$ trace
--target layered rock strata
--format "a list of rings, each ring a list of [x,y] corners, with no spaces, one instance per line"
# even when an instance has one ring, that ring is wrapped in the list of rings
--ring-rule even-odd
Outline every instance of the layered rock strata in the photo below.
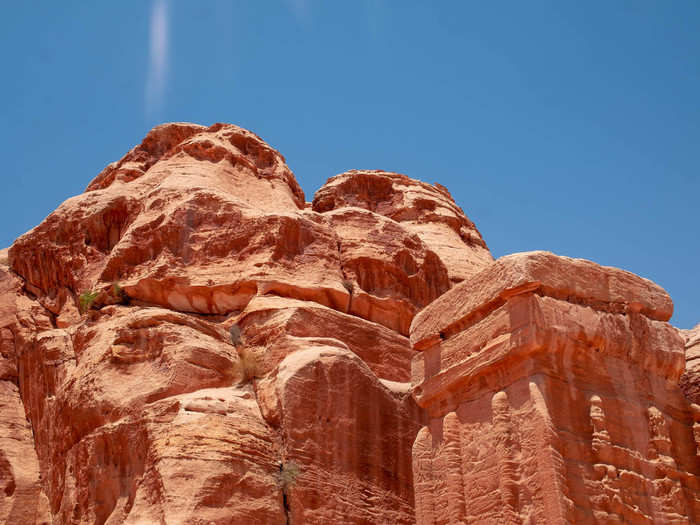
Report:
[[[685,330],[681,331],[681,335],[684,339],[686,344],[686,370],[681,379],[681,386],[689,401],[696,404],[700,405],[700,323],[696,327],[691,330]]]
[[[47,497],[44,488],[31,425],[26,416],[19,380],[18,350],[34,333],[51,328],[50,320],[42,308],[23,294],[21,280],[12,274],[4,263],[0,262],[0,490],[0,523],[52,524]]]
[[[419,237],[430,250],[434,251],[445,265],[450,282],[457,283],[479,271],[493,259],[480,233],[474,224],[455,203],[446,187],[437,184],[432,185],[411,179],[404,175],[378,170],[352,170],[331,178],[316,194],[313,201],[313,210],[323,213],[342,208],[362,208],[391,219]]]
[[[678,331],[667,324],[673,309],[669,296],[656,285],[627,272],[541,252],[508,256],[494,262],[482,236],[444,188],[385,171],[350,171],[331,178],[309,203],[281,154],[253,133],[236,126],[175,123],[156,127],[122,159],[107,166],[81,194],[68,200],[0,255],[0,522],[14,524],[260,524],[603,523],[692,523],[698,521],[700,416],[697,331]]]
[[[540,251],[504,257],[440,297],[413,319],[410,341],[422,353],[413,359],[412,388],[418,404],[428,412],[429,423],[417,435],[413,452],[417,523],[425,524],[476,523],[696,523],[700,517],[700,468],[695,406],[689,405],[677,383],[684,368],[684,345],[676,330],[668,324],[673,305],[665,292],[653,283],[623,271]]]
[[[121,160],[110,165],[90,183],[85,193],[70,199],[0,255],[0,404],[0,482],[6,494],[0,503],[0,518],[9,523],[415,523],[410,447],[424,420],[409,391],[411,348],[407,336],[413,315],[451,287],[465,272],[448,270],[451,259],[470,261],[471,272],[492,260],[479,234],[445,190],[385,172],[376,179],[396,181],[391,191],[398,214],[355,205],[355,188],[366,183],[366,172],[340,174],[347,188],[333,188],[336,205],[316,207],[309,204],[282,156],[253,133],[234,126],[175,123],[158,126]],[[421,201],[419,214],[409,214],[416,198]]]

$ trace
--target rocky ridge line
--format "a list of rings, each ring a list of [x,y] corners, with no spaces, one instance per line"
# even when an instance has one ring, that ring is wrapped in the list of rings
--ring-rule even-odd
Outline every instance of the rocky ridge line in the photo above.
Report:
[[[352,523],[567,522],[692,523],[700,514],[699,461],[700,415],[695,331],[678,331],[667,323],[674,307],[666,292],[651,282],[624,271],[542,252],[510,255],[494,261],[481,234],[444,188],[385,171],[353,170],[331,177],[309,203],[282,155],[253,133],[230,124],[171,123],[158,126],[120,160],[107,166],[81,194],[70,199],[0,255],[0,414],[0,521],[11,523]]]
[[[479,233],[444,190],[388,172],[373,172],[373,179],[403,199],[383,203],[379,212],[352,204],[367,186],[367,172],[350,172],[334,177],[336,205],[323,210],[308,202],[281,155],[252,133],[227,123],[204,126],[176,122],[155,127],[138,146],[101,172],[81,195],[71,198],[8,249],[8,267],[1,267],[3,352],[11,403],[25,410],[29,424],[21,441],[33,452],[20,454],[8,445],[6,478],[32,494],[33,502],[10,495],[9,515],[21,511],[25,523],[245,522],[254,519],[265,523],[354,521],[414,523],[410,450],[422,416],[408,392],[412,351],[407,336],[413,315],[465,276],[465,269],[449,274],[444,259],[463,257],[471,271],[492,261]],[[419,200],[421,213],[408,213]],[[282,483],[294,471],[298,479]]]

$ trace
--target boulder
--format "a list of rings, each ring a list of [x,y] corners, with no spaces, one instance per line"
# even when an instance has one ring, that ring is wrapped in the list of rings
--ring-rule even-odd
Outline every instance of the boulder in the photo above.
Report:
[[[447,189],[439,184],[431,185],[400,174],[378,170],[351,170],[331,178],[314,196],[313,210],[322,213],[349,207],[362,208],[391,219],[419,237],[431,251],[435,252],[446,267],[451,281],[457,283],[479,271],[493,260],[484,240],[475,225],[457,205]]]

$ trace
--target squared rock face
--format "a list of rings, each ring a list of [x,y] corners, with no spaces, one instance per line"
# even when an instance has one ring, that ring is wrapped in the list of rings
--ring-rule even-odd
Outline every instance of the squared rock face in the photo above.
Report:
[[[700,516],[700,465],[693,428],[698,416],[677,385],[684,368],[684,343],[675,329],[665,322],[673,308],[667,295],[656,285],[626,272],[540,252],[505,257],[442,296],[418,315],[412,324],[411,341],[424,351],[413,359],[412,382],[416,403],[427,410],[430,421],[414,442],[413,459],[417,523],[696,523]]]
[[[700,323],[691,330],[682,330],[681,334],[685,340],[686,344],[686,369],[681,379],[680,383],[686,397],[689,401],[696,404],[700,404]]]

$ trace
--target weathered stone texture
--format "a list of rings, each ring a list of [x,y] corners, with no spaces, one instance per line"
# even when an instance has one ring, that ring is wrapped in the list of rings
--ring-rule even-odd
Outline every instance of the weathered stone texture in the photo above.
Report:
[[[331,178],[316,194],[313,201],[313,209],[321,213],[344,208],[362,208],[396,221],[408,231],[417,235],[431,250],[437,254],[446,267],[450,279],[454,282],[459,282],[479,271],[493,259],[479,231],[456,204],[446,188],[438,184],[432,185],[411,179],[404,175],[378,170],[352,170]]]
[[[693,403],[700,405],[700,323],[696,327],[691,330],[682,330],[681,335],[685,341],[686,370],[681,379],[681,386],[687,398]]]
[[[694,425],[694,409],[685,399],[677,383],[684,368],[683,342],[675,329],[661,319],[670,317],[670,299],[662,290],[644,279],[587,262],[536,252],[506,257],[453,289],[425,309],[412,323],[411,339],[424,349],[413,361],[413,388],[417,403],[428,411],[429,424],[421,430],[413,447],[417,523],[695,523],[700,515],[700,469]]]
[[[14,524],[292,524],[621,523],[695,523],[700,518],[698,445],[700,430],[698,331],[678,331],[669,325],[672,301],[661,288],[628,272],[541,252],[508,256],[494,262],[482,236],[444,188],[385,171],[350,171],[330,178],[309,203],[283,157],[255,134],[233,125],[172,123],[158,126],[120,160],[107,166],[80,196],[74,196],[0,254],[0,522]]]
[[[5,523],[47,524],[52,522],[47,497],[42,486],[41,471],[30,424],[25,416],[25,407],[20,395],[18,371],[17,349],[21,342],[33,332],[50,327],[50,323],[42,308],[23,296],[21,292],[21,280],[10,273],[5,265],[0,265],[0,491],[0,522]]]
[[[341,204],[352,199],[353,187],[332,189],[339,204],[332,209],[313,210],[281,155],[251,132],[229,125],[200,126],[178,122],[157,127],[121,160],[109,165],[81,194],[66,201],[39,225],[0,253],[0,345],[0,387],[4,418],[0,423],[0,478],[7,495],[0,505],[0,515],[28,523],[280,523],[295,522],[414,523],[411,447],[423,417],[409,392],[411,350],[407,332],[414,315],[459,280],[462,270],[449,274],[447,261],[463,259],[473,271],[492,260],[479,234],[446,191],[390,172],[376,177],[395,181],[396,214]],[[288,462],[299,466],[298,480],[283,483],[279,474]],[[415,199],[422,201],[420,214],[410,214]],[[93,302],[86,307],[84,291],[96,292]]]

